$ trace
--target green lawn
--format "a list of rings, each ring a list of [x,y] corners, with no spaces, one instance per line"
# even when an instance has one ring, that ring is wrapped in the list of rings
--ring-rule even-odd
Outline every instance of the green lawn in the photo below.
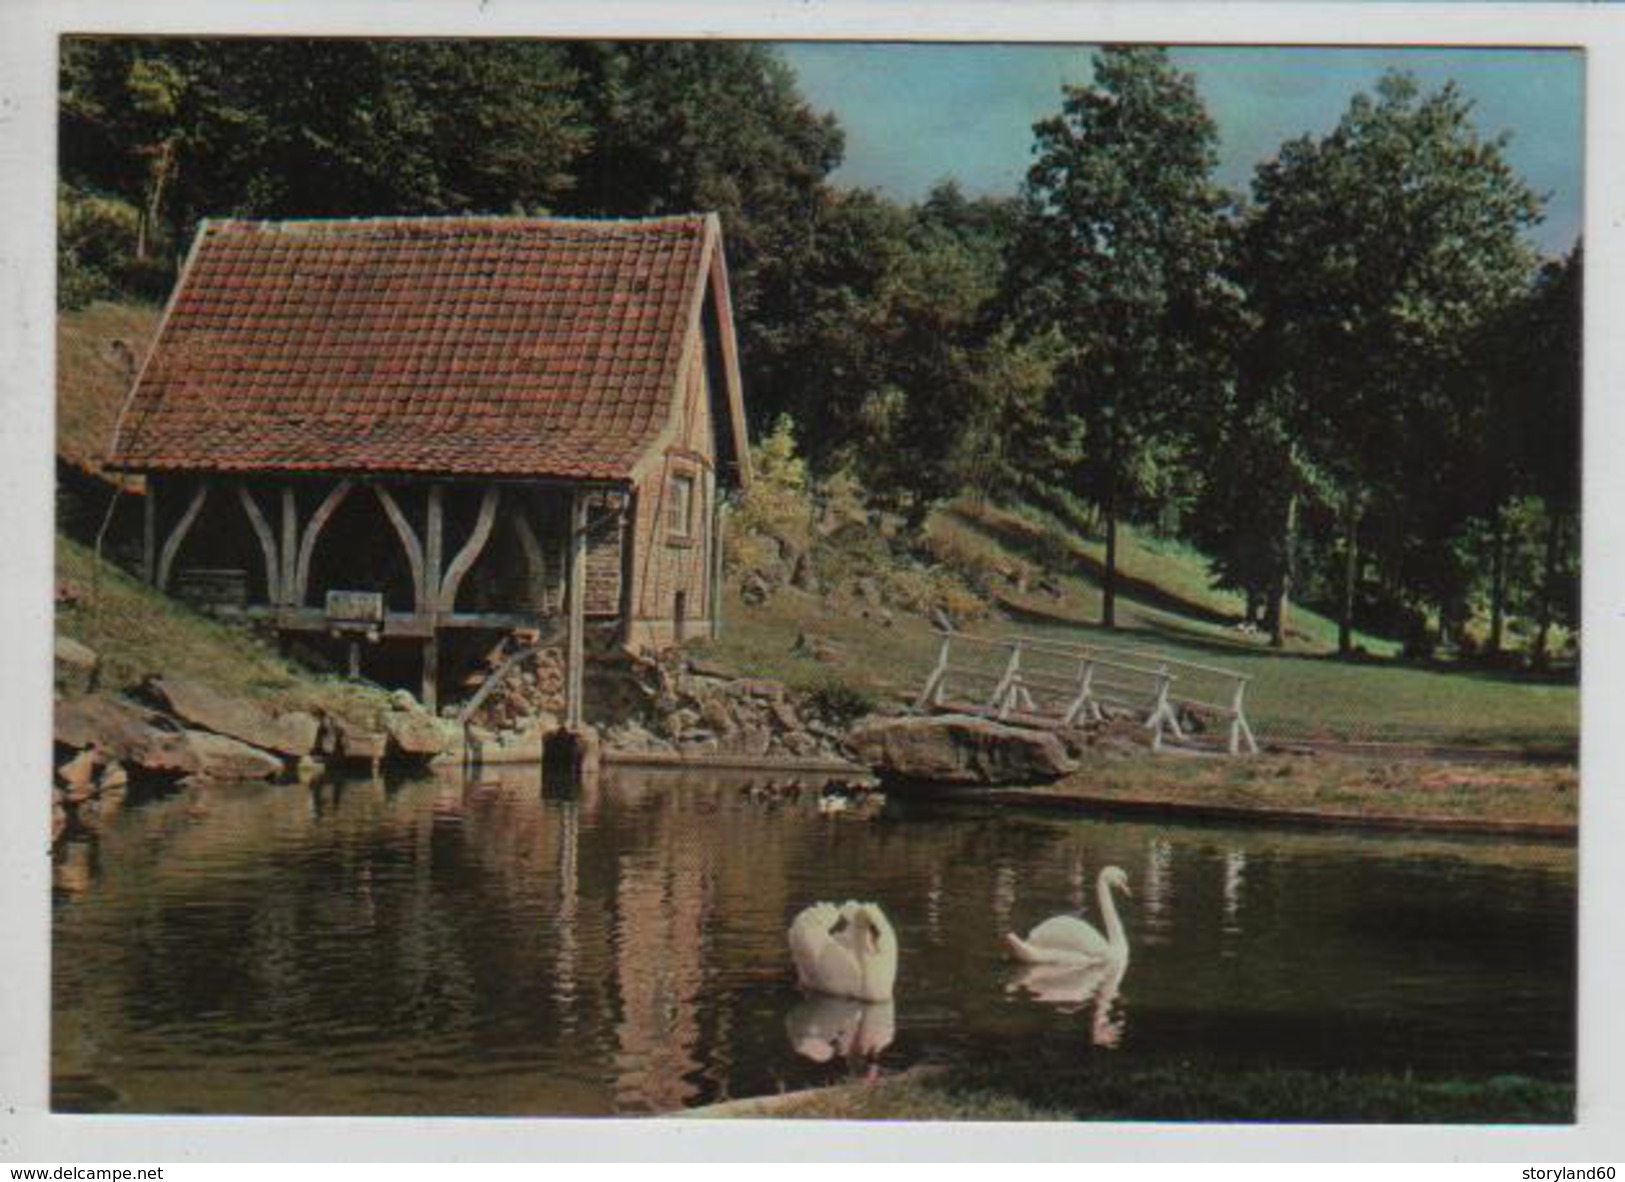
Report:
[[[976,632],[991,635],[1021,634],[1150,650],[1181,659],[1220,665],[1251,676],[1247,712],[1260,738],[1324,738],[1570,749],[1577,743],[1579,715],[1578,687],[1514,674],[1447,666],[1422,666],[1388,658],[1346,663],[1328,655],[1273,652],[1258,641],[1143,627],[1110,633],[1085,625],[1017,623],[994,618],[973,626]],[[748,607],[729,589],[723,636],[710,647],[718,659],[744,673],[780,678],[803,690],[837,680],[885,700],[912,699],[932,665],[940,640],[923,619],[898,612],[889,628],[851,608],[832,609],[814,595],[785,587],[762,606]],[[793,651],[802,632],[833,643],[829,660],[816,660]]]
[[[1575,1093],[1572,1084],[1517,1076],[1464,1079],[1264,1068],[1247,1070],[1185,1062],[1145,1065],[1094,1054],[1081,1062],[1033,1064],[1011,1083],[1010,1065],[975,1067],[922,1077],[907,1075],[873,1084],[858,1083],[785,1097],[733,1114],[779,1118],[894,1120],[1098,1120],[1561,1124],[1574,1120]]]

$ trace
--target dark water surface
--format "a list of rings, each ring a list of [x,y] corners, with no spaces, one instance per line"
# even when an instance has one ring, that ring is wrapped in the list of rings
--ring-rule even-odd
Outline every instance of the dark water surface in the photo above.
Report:
[[[943,807],[898,809],[875,821],[819,817],[809,799],[774,809],[744,798],[740,778],[617,771],[579,799],[549,799],[533,770],[403,783],[229,788],[125,809],[94,844],[73,844],[58,864],[54,920],[54,1105],[60,1109],[129,1112],[598,1114],[661,1111],[836,1080],[864,1068],[852,1044],[879,1044],[882,1070],[930,1062],[1020,1063],[1024,1056],[1196,1057],[1222,1065],[1570,1079],[1574,1065],[1575,855],[1567,846],[1126,823]],[[856,897],[881,902],[902,944],[893,1009],[809,1005],[795,986],[783,932],[805,903]],[[1127,870],[1135,897],[1122,905],[1134,953],[1116,996],[1098,979],[1019,982],[1001,936],[1076,906],[1098,925],[1093,878],[1107,864]]]

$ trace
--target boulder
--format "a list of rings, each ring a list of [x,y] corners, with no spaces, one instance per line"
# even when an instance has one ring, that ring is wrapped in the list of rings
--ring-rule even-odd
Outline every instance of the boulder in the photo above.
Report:
[[[686,662],[686,668],[688,672],[696,676],[714,680],[719,683],[727,681],[731,676],[728,667],[718,662],[701,657],[687,657]]]
[[[284,766],[281,759],[259,748],[230,737],[207,731],[187,731],[184,737],[199,758],[201,775],[213,780],[261,780],[274,778],[281,774]]]
[[[770,708],[771,714],[781,731],[792,732],[803,729],[802,723],[794,707],[786,700],[780,699],[772,702]]]
[[[730,735],[737,729],[735,721],[728,709],[726,701],[721,696],[708,696],[700,702],[700,717],[705,726],[722,736]]]
[[[1076,768],[1060,739],[1050,732],[1011,727],[985,718],[966,715],[945,715],[928,717],[872,718],[863,720],[849,733],[847,742],[854,755],[886,781],[980,786],[1041,783],[1057,779]]]
[[[771,584],[759,572],[753,571],[747,574],[742,582],[740,595],[742,602],[750,606],[758,606],[765,603],[771,597],[772,591]]]
[[[784,736],[783,741],[786,750],[792,755],[799,758],[810,758],[820,754],[819,744],[816,738],[805,732],[792,732]]]
[[[604,737],[606,747],[617,751],[632,752],[648,752],[666,748],[670,746],[650,732],[636,720],[628,719],[606,731]]]
[[[74,752],[96,745],[119,762],[135,777],[175,780],[200,770],[200,759],[187,741],[162,716],[118,698],[102,694],[93,694],[57,703],[54,714],[53,737],[58,746]]]
[[[370,763],[381,761],[386,754],[388,742],[386,734],[356,723],[342,716],[330,715],[329,720],[331,729],[328,744],[331,754],[343,760]]]
[[[296,758],[310,753],[316,747],[319,725],[313,716],[299,712],[277,715],[257,703],[224,695],[211,686],[186,678],[167,675],[148,679],[144,688],[156,703],[192,729],[212,732],[278,754]]]
[[[742,732],[740,745],[743,753],[751,757],[760,758],[767,754],[772,742],[772,735],[764,728],[751,728]]]
[[[668,736],[675,739],[680,738],[698,726],[700,721],[700,714],[696,711],[685,707],[672,712],[663,721],[665,732]]]
[[[96,748],[88,748],[79,752],[56,769],[56,776],[60,783],[66,799],[76,803],[93,795],[103,760],[100,750]]]
[[[99,657],[93,650],[69,637],[58,635],[54,639],[54,654],[55,686],[58,692],[73,695],[85,694],[94,690],[99,666]]]
[[[781,682],[760,678],[739,679],[734,684],[734,692],[741,696],[761,699],[767,701],[774,701],[784,698],[785,688]]]
[[[415,760],[425,760],[439,754],[446,747],[446,736],[437,720],[425,712],[393,711],[384,718],[384,725],[388,741],[388,751],[391,756]]]

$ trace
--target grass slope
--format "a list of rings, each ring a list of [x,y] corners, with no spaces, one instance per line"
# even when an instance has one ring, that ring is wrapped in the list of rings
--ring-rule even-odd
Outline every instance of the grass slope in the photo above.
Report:
[[[78,591],[78,603],[57,609],[56,631],[89,646],[101,656],[100,684],[103,689],[128,689],[154,671],[197,679],[225,693],[257,700],[278,708],[325,708],[365,717],[382,703],[382,694],[375,689],[309,673],[287,661],[247,629],[214,621],[159,593],[107,562],[99,562],[88,548],[59,534],[57,540],[57,577]]]
[[[1062,599],[1031,591],[1023,598],[1046,601],[1044,617],[1016,611],[966,627],[967,632],[999,636],[1017,634],[1165,654],[1173,658],[1218,665],[1252,676],[1247,698],[1249,718],[1260,737],[1423,742],[1572,752],[1579,734],[1578,686],[1568,682],[1456,664],[1407,662],[1394,658],[1342,661],[1331,655],[1336,625],[1305,612],[1294,613],[1296,636],[1286,652],[1271,650],[1263,638],[1242,636],[1221,620],[1236,606],[1206,586],[1204,559],[1185,548],[1145,542],[1130,532],[1125,547],[1135,579],[1151,593],[1131,592],[1121,601],[1121,628],[1109,633],[1090,621],[1098,611],[1098,589],[1084,577],[1062,578]],[[747,674],[780,678],[803,690],[838,684],[883,700],[912,699],[935,660],[939,638],[921,617],[896,611],[889,626],[859,607],[785,586],[759,607],[744,605],[731,585],[725,607],[724,634],[712,647],[717,658]],[[933,547],[959,565],[976,564],[993,571],[1031,570],[1038,527],[1012,513],[955,508],[934,516],[928,526]],[[832,642],[832,656],[821,662],[796,651],[801,634]],[[1364,637],[1369,652],[1392,651],[1392,647]]]
[[[1104,541],[1077,535],[1049,514],[1028,508],[1017,510],[962,500],[935,513],[927,524],[927,534],[956,552],[981,555],[983,562],[1007,568],[1013,564],[1052,565],[1073,573],[1059,575],[1060,599],[1008,589],[1000,597],[1017,612],[1085,625],[1098,621],[1102,604],[1099,583],[1104,564]],[[1264,639],[1243,640],[1233,627],[1245,610],[1241,595],[1214,587],[1209,559],[1185,543],[1154,536],[1130,524],[1118,527],[1119,625],[1122,629],[1262,647]],[[1336,648],[1337,622],[1294,604],[1289,616],[1288,652],[1325,653]],[[1373,655],[1394,655],[1399,646],[1386,639],[1358,632],[1355,641]]]
[[[98,301],[88,307],[59,314],[57,327],[57,454],[64,461],[87,472],[99,473],[113,436],[115,423],[138,366],[156,332],[161,310],[155,305]]]

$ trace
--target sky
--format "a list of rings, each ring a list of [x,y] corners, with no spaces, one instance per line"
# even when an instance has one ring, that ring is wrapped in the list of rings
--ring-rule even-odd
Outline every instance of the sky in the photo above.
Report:
[[[1332,130],[1354,93],[1371,89],[1388,68],[1408,69],[1429,90],[1453,79],[1474,103],[1475,126],[1486,136],[1510,132],[1509,159],[1534,189],[1548,197],[1545,222],[1531,230],[1531,240],[1546,254],[1565,253],[1582,230],[1584,54],[1567,50],[1433,49],[1351,49],[1284,47],[1182,47],[1171,52],[1178,67],[1192,73],[1221,134],[1219,180],[1245,192],[1257,162],[1272,157],[1283,140]],[[954,177],[970,195],[1015,193],[1030,162],[1031,125],[1058,109],[1062,83],[1088,81],[1090,46],[797,43],[779,46],[812,106],[835,113],[846,133],[846,158],[833,179],[842,184],[875,188],[903,201],[919,198],[940,179]]]

